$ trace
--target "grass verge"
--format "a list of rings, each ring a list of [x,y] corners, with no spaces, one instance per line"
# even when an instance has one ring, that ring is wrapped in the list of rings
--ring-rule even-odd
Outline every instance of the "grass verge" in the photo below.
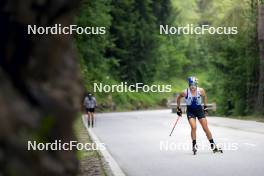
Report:
[[[103,161],[102,161],[101,157],[97,151],[92,150],[86,151],[88,150],[84,150],[80,151],[77,151],[77,156],[79,160],[80,164],[79,165],[79,172],[78,176],[106,176],[107,174],[105,170]],[[82,120],[80,116],[79,117],[76,121],[75,120],[74,127],[75,135],[80,143],[92,143],[92,141],[82,122]]]

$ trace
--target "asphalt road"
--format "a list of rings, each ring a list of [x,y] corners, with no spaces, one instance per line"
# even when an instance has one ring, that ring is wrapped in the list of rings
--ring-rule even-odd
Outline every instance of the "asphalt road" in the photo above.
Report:
[[[209,143],[200,125],[198,123],[197,136],[197,140],[199,149],[197,155],[193,155],[190,148],[191,144],[190,133],[190,128],[185,115],[180,119],[172,136],[168,136],[175,120],[177,114],[173,114],[168,110],[158,110],[154,111],[142,111],[132,112],[96,114],[96,126],[92,131],[97,135],[98,139],[106,145],[107,149],[127,176],[174,176],[176,175],[185,176],[261,176],[264,172],[264,124],[256,122],[214,117],[208,117],[209,126],[211,130],[216,143],[224,149],[224,154],[217,153],[213,154],[211,150],[207,148]]]

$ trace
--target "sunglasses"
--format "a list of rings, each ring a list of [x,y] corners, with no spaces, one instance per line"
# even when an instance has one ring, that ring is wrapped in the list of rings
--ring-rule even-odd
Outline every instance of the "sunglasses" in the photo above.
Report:
[[[198,86],[195,84],[190,84],[189,87],[192,88],[196,88]]]

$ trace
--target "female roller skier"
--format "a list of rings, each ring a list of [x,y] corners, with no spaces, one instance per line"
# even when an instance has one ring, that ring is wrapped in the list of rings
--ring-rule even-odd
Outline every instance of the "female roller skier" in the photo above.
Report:
[[[96,100],[94,96],[90,93],[88,93],[84,99],[83,105],[84,105],[86,112],[87,116],[87,120],[88,127],[90,127],[90,123],[92,128],[94,125],[94,114],[96,106]]]
[[[215,152],[221,152],[222,154],[222,150],[217,148],[216,144],[215,144],[210,130],[208,127],[206,116],[208,114],[207,101],[207,96],[204,89],[199,87],[198,86],[198,79],[195,77],[189,77],[188,80],[189,87],[187,89],[180,93],[180,94],[177,98],[177,114],[182,117],[182,111],[180,107],[180,101],[184,96],[187,107],[187,116],[191,129],[191,133],[192,143],[194,155],[195,155],[197,151],[196,138],[196,117],[197,117],[210,143],[211,148],[215,154]],[[204,106],[202,106],[202,98],[203,100]]]

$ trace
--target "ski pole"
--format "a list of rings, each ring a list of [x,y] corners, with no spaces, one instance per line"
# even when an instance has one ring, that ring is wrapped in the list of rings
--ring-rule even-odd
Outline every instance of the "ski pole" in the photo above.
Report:
[[[177,123],[181,116],[178,116],[172,130],[169,136],[171,136],[175,128]]]

